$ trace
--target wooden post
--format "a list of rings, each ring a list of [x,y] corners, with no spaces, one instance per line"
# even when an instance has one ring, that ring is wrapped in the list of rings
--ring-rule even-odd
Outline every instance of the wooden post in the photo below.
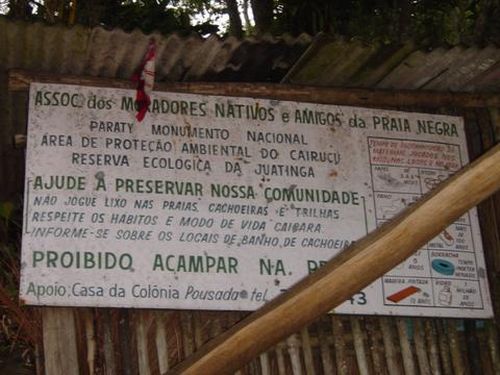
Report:
[[[223,374],[233,372],[260,353],[290,334],[297,331],[340,304],[400,263],[437,235],[461,215],[500,188],[500,145],[496,145],[492,150],[458,173],[420,201],[407,209],[392,221],[382,226],[350,247],[313,274],[302,280],[289,290],[226,332],[210,342],[188,359],[172,370],[171,374]]]
[[[73,310],[68,308],[53,308],[49,307],[42,310],[43,316],[43,340],[44,348],[45,370],[46,375],[56,375],[60,374],[71,375],[80,375],[76,343],[76,331]]]

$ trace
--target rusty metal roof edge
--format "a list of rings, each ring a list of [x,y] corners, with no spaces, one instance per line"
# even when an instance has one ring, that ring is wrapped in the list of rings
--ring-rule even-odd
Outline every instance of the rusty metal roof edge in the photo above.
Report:
[[[222,37],[214,34],[204,38],[196,33],[185,34],[181,33],[161,34],[157,32],[146,34],[138,29],[128,31],[119,28],[111,29],[102,26],[88,27],[77,25],[69,27],[61,24],[52,25],[42,22],[16,21],[0,16],[0,68],[5,69],[13,68],[32,69],[50,72],[81,74],[108,77],[127,77],[131,75],[134,67],[139,64],[146,50],[149,39],[154,38],[158,46],[157,53],[158,63],[162,66],[156,73],[162,80],[171,81],[194,80],[249,81],[278,82],[311,43],[313,37],[307,34],[302,34],[295,37],[287,33],[277,37],[270,34],[240,38],[232,36]]]
[[[313,38],[312,42],[306,50],[290,69],[282,79],[280,83],[288,83],[293,75],[301,69],[313,55],[328,38],[329,40],[329,35],[325,33],[319,33]]]
[[[453,46],[445,45],[434,48],[422,48],[411,41],[387,44],[379,43],[368,43],[358,40],[339,38],[325,34],[318,34],[310,46],[283,78],[282,83],[337,87],[373,87],[398,89],[425,90],[421,85],[417,88],[417,80],[422,80],[426,72],[441,68],[452,68],[454,74],[462,80],[457,86],[444,85],[439,89],[443,92],[466,92],[478,90],[480,92],[500,91],[500,69],[500,48],[493,44],[468,47],[464,44]],[[341,68],[338,64],[351,54],[351,49],[356,46],[363,48],[373,52],[365,54],[365,61],[355,64],[350,70]],[[452,64],[446,60],[454,57],[458,52],[462,51],[460,55],[467,53],[473,60],[463,57]],[[494,82],[485,82],[485,77],[495,77]],[[485,58],[490,66],[485,68]],[[338,54],[348,56],[342,58]],[[447,72],[447,78],[452,73]]]
[[[118,28],[54,25],[41,22],[15,21],[0,15],[0,67],[4,69],[13,68],[34,69],[51,72],[82,74],[112,78],[129,77],[142,58],[149,38],[155,38],[159,46],[158,56],[161,67],[157,73],[159,79],[166,81],[216,81],[277,82],[336,87],[370,87],[417,90],[429,82],[427,75],[438,82],[447,81],[441,86],[441,91],[500,91],[500,49],[494,43],[483,46],[442,46],[434,48],[421,48],[413,42],[387,44],[375,41],[371,43],[358,38],[349,38],[327,33],[274,36],[270,34],[240,38],[213,34],[204,38],[196,33],[146,34],[138,29],[128,31]],[[446,68],[452,69],[440,78],[435,75]],[[452,77],[458,77],[455,84]]]
[[[289,33],[285,33],[277,36],[267,33],[260,35],[251,35],[240,38],[229,35],[222,36],[217,34],[210,34],[205,37],[193,31],[188,33],[176,32],[165,34],[155,30],[150,33],[146,33],[138,28],[127,30],[120,28],[113,28],[102,25],[92,26],[92,27],[79,24],[70,25],[66,25],[59,23],[52,24],[47,22],[41,21],[13,20],[4,15],[0,15],[0,24],[4,22],[8,24],[21,24],[24,26],[38,25],[39,27],[50,28],[58,28],[66,30],[81,29],[90,33],[97,29],[101,31],[110,33],[119,32],[129,35],[141,33],[143,37],[155,37],[168,38],[174,35],[182,39],[192,38],[196,38],[202,41],[215,38],[222,42],[228,39],[235,39],[241,42],[246,41],[252,43],[260,43],[265,42],[273,44],[283,42],[289,45],[298,44],[304,44],[311,43],[315,37],[307,33],[302,33],[295,37]]]

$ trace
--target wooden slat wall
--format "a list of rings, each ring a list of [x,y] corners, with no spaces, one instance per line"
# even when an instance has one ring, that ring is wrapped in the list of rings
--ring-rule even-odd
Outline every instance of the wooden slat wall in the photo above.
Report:
[[[388,374],[493,374],[499,371],[497,332],[494,322],[486,321],[417,318],[325,316],[317,322],[290,337],[269,351],[264,353],[240,370],[241,374]],[[76,334],[66,333],[70,341],[74,340],[78,347],[78,360],[72,373],[83,374],[162,374],[180,362],[205,342],[233,324],[244,315],[240,313],[164,312],[98,309],[78,309],[75,318]],[[46,366],[48,373],[62,373],[60,368],[51,372],[54,367]],[[104,329],[104,324],[112,329]]]
[[[335,316],[323,317],[310,326],[288,338],[241,369],[238,374],[390,374],[491,374],[500,373],[500,357],[497,326],[498,320],[486,321],[455,319]],[[168,311],[80,308],[76,309],[63,309],[74,329],[66,330],[67,350],[76,352],[74,374],[163,374],[195,351],[206,342],[230,327],[247,314],[236,312]],[[500,317],[500,193],[479,205],[480,220],[495,313]],[[498,129],[498,109],[470,108],[442,108],[437,112],[461,115],[465,118],[471,159],[475,158],[497,142],[494,129]],[[27,93],[18,93],[9,97],[15,109],[18,132],[26,122],[26,105]],[[58,368],[56,361],[45,359],[47,374],[69,374],[71,370]],[[17,180],[24,169],[18,154],[13,166],[18,171]],[[46,327],[43,345],[51,341],[52,328]],[[60,308],[42,309],[45,318]],[[432,112],[424,108],[406,107],[402,109]],[[9,171],[0,171],[2,180]],[[13,183],[19,187],[19,181]]]

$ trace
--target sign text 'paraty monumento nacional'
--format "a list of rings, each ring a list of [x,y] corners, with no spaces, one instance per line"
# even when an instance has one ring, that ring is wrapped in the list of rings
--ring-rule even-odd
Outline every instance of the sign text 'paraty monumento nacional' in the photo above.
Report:
[[[21,298],[28,304],[43,305],[232,310],[254,310],[263,305],[412,203],[468,163],[464,125],[458,117],[248,98],[155,92],[144,122],[135,122],[134,91],[128,90],[34,83],[30,91],[22,260]],[[338,313],[416,315],[462,317],[491,317],[492,312],[476,209],[464,215],[407,260],[335,309]]]

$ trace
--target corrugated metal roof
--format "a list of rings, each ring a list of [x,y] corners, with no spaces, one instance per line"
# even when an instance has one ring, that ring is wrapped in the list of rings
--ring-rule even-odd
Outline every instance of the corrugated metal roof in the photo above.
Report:
[[[52,26],[36,23],[14,22],[0,16],[0,69],[18,68],[54,73],[99,76],[113,78],[129,78],[142,59],[150,38],[154,37],[158,44],[157,81],[214,81],[285,82],[338,87],[371,87],[391,89],[413,89],[459,91],[500,91],[500,48],[491,45],[483,48],[458,46],[451,48],[440,47],[429,51],[419,50],[411,43],[400,45],[369,44],[320,34],[315,38],[305,34],[295,38],[290,36],[236,39],[232,37],[223,39],[216,36],[203,39],[197,35],[181,36],[174,34],[167,36],[158,34],[146,35],[137,30],[129,33],[119,29],[109,30],[99,27],[95,28]]]
[[[320,34],[316,38],[305,54],[284,78],[283,82],[336,87],[367,87],[389,89],[427,90],[461,92],[500,92],[500,48],[490,45],[482,48],[459,46],[448,48],[442,47],[427,51],[417,50],[411,42],[400,46],[375,44],[371,45]]]
[[[137,30],[129,33],[119,29],[109,30],[99,27],[90,29],[79,26],[68,28],[60,26],[50,26],[38,23],[13,22],[4,17],[0,17],[0,69],[18,68],[64,74],[86,75],[119,78],[129,78],[142,60],[150,38],[155,38],[158,48],[157,81],[229,81],[279,82],[310,44],[312,39],[309,35],[303,34],[296,38],[288,36],[238,39],[231,37],[223,39],[215,35],[203,40],[199,35],[181,36],[174,34],[167,36],[158,34],[146,35]]]

